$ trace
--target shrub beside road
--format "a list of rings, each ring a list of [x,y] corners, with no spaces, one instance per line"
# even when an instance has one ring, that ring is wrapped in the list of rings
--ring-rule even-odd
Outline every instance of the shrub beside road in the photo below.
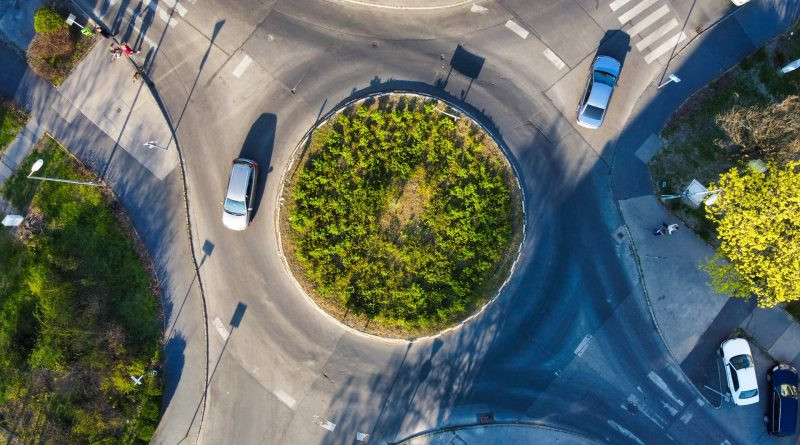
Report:
[[[67,25],[65,15],[49,6],[43,6],[34,14],[34,27],[36,34],[28,47],[26,57],[29,65],[36,74],[57,86],[61,84],[75,65],[88,53],[95,41],[95,37],[83,35],[77,27]]]
[[[26,221],[13,231],[6,228],[0,233],[0,426],[23,442],[65,443],[144,443],[149,441],[159,421],[162,387],[161,376],[149,373],[160,366],[162,325],[157,286],[144,249],[136,243],[133,230],[112,195],[104,188],[35,180],[25,178],[37,157],[45,160],[44,166],[36,175],[81,180],[98,180],[50,137],[45,137],[4,186],[2,193],[16,208],[26,210]],[[138,386],[131,377],[144,376]]]
[[[29,119],[29,115],[20,109],[10,101],[4,98],[0,97],[0,154],[13,141]]]
[[[300,277],[322,306],[345,321],[381,335],[410,336],[433,332],[464,318],[494,294],[507,275],[521,237],[521,203],[513,173],[498,147],[479,127],[463,116],[457,121],[437,110],[445,104],[417,99],[395,99],[353,106],[318,130],[286,189],[289,230],[284,230],[290,261],[300,268]]]
[[[717,249],[718,257],[705,266],[717,291],[743,297],[755,294],[761,307],[800,300],[800,288],[796,277],[800,275],[800,252],[795,248],[800,231],[800,163],[800,86],[800,71],[781,74],[779,69],[788,62],[800,58],[800,39],[796,36],[797,24],[794,32],[782,35],[744,60],[737,66],[689,98],[674,115],[661,134],[665,146],[649,165],[659,194],[681,194],[694,178],[712,190],[723,189],[715,205],[694,208],[679,200],[667,201],[670,209]],[[797,307],[789,307],[790,312],[797,313]]]

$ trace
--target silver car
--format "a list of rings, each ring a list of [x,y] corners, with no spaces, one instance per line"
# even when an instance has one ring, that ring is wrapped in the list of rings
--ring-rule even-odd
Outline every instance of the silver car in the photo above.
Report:
[[[256,162],[252,160],[244,158],[237,158],[233,162],[230,176],[223,206],[223,212],[222,221],[224,226],[232,230],[244,230],[249,224],[256,189],[257,179],[257,171],[258,167]]]
[[[590,75],[577,110],[577,123],[582,126],[588,128],[595,129],[599,128],[603,121],[605,115],[621,70],[621,63],[612,57],[606,56],[598,56],[592,65]]]

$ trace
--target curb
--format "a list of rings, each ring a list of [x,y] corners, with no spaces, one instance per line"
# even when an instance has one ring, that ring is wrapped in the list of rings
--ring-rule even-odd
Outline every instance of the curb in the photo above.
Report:
[[[491,424],[482,424],[477,422],[471,423],[459,424],[438,428],[426,430],[412,434],[395,442],[386,442],[390,445],[399,445],[421,437],[427,437],[448,432],[453,432],[462,430],[483,428],[506,427],[514,427],[536,429],[541,429],[565,434],[593,443],[599,443],[599,441],[582,433],[548,425],[538,422],[508,421],[502,422],[495,422]]]
[[[281,176],[281,185],[279,191],[279,201],[275,213],[275,234],[282,264],[295,285],[305,298],[320,313],[350,333],[366,339],[392,344],[411,344],[439,338],[457,330],[482,314],[488,306],[494,303],[505,288],[514,274],[522,252],[522,248],[526,241],[527,227],[526,196],[520,181],[520,175],[514,163],[510,162],[512,152],[506,145],[504,140],[493,133],[475,116],[445,99],[430,94],[400,89],[357,95],[337,105],[335,109],[320,117],[317,121],[300,140],[292,152],[290,160]],[[282,244],[280,233],[280,217],[282,205],[281,201],[283,194],[287,175],[299,159],[297,154],[304,147],[315,130],[332,118],[357,102],[372,98],[379,98],[393,94],[401,94],[439,101],[468,117],[493,139],[507,159],[512,170],[521,196],[522,218],[522,237],[514,260],[506,278],[498,289],[494,296],[490,299],[478,310],[462,321],[435,334],[407,339],[383,337],[367,333],[347,325],[332,315],[325,311],[310,297],[297,280],[288,263]]]

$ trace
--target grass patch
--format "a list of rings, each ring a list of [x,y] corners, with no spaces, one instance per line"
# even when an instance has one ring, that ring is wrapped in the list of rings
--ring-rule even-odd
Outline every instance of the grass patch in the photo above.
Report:
[[[349,324],[379,335],[411,337],[434,332],[463,319],[494,295],[508,273],[521,238],[521,200],[510,165],[490,137],[465,116],[457,121],[435,110],[444,103],[401,96],[361,102],[344,111],[313,134],[308,148],[287,182],[282,233],[290,263],[302,283],[322,307]]]
[[[97,179],[53,139],[45,137],[4,186],[1,193],[18,209],[27,209],[26,223],[12,231],[4,228],[0,235],[0,424],[23,442],[61,443],[147,443],[158,424],[163,384],[159,376],[146,376],[141,386],[135,386],[130,376],[139,376],[160,366],[162,325],[156,287],[145,252],[134,240],[131,226],[111,194],[103,188],[34,180],[25,177],[36,158],[45,159],[42,176],[82,180]]]
[[[659,194],[681,194],[694,178],[706,185],[718,180],[721,173],[749,160],[747,152],[740,146],[734,143],[718,122],[721,116],[735,108],[766,107],[783,101],[787,96],[800,94],[800,71],[781,76],[778,69],[789,61],[800,58],[800,38],[786,33],[746,58],[738,65],[690,97],[674,114],[660,134],[665,146],[649,163],[651,177],[656,185],[666,181],[667,188],[656,187]],[[668,204],[671,210],[690,227],[712,245],[717,245],[715,226],[704,217],[704,209],[695,209],[675,199]]]
[[[17,136],[29,119],[29,115],[13,104],[10,100],[0,97],[0,154],[4,151]]]

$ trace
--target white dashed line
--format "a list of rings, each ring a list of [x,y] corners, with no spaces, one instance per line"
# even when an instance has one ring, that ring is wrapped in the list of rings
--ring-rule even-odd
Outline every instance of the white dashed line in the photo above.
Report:
[[[615,0],[609,5],[613,12],[614,11],[615,11],[623,6],[629,2],[631,0]]]
[[[358,432],[356,434],[356,441],[360,442],[364,442],[364,443],[368,442],[369,437],[370,435],[366,433]]]
[[[233,72],[233,75],[238,79],[244,72],[251,63],[253,59],[249,55],[245,54],[243,58],[236,67]]]
[[[642,1],[620,16],[618,18],[621,24],[625,24],[632,19],[652,5],[656,3],[657,0],[642,0]]]
[[[660,45],[645,56],[645,62],[649,64],[650,63],[668,51],[674,48],[679,43],[687,38],[686,34],[684,32],[680,32]]]
[[[488,8],[475,4],[473,4],[470,9],[471,12],[478,13],[484,13],[488,11]]]
[[[312,421],[316,424],[323,428],[333,432],[336,426],[336,424],[331,422],[327,419],[323,419],[319,416],[315,415]]]
[[[521,26],[512,20],[508,20],[505,25],[509,29],[511,30],[523,39],[526,39],[529,34],[529,32]]]
[[[662,5],[661,7],[637,23],[628,30],[628,34],[631,36],[637,35],[654,23],[659,19],[669,13],[669,9],[667,5]]]
[[[702,407],[704,407],[706,403],[702,398],[703,397],[698,397],[696,400],[697,404]]]
[[[671,398],[680,406],[683,407],[684,403],[675,396],[669,389],[667,385],[662,378],[652,371],[648,374],[648,378],[657,386]]]
[[[219,318],[220,317],[215,317],[213,321],[213,323],[217,331],[222,338],[223,340],[227,341],[230,335],[223,323]]]
[[[548,48],[546,48],[543,53],[546,58],[555,65],[557,69],[561,70],[565,67],[565,63],[551,50]]]
[[[580,357],[587,348],[588,348],[590,340],[591,340],[592,336],[591,334],[587,334],[582,340],[577,347],[574,352],[575,355]]]
[[[652,44],[657,40],[675,28],[679,25],[678,21],[674,17],[669,21],[650,34],[644,37],[641,41],[636,44],[637,48],[640,52]]]
[[[692,414],[687,412],[688,413],[684,413],[680,418],[680,419],[684,424],[688,424],[689,420],[690,421],[693,416]]]
[[[273,393],[276,397],[290,409],[294,410],[293,409],[296,403],[295,399],[285,392],[280,389],[276,389]]]

